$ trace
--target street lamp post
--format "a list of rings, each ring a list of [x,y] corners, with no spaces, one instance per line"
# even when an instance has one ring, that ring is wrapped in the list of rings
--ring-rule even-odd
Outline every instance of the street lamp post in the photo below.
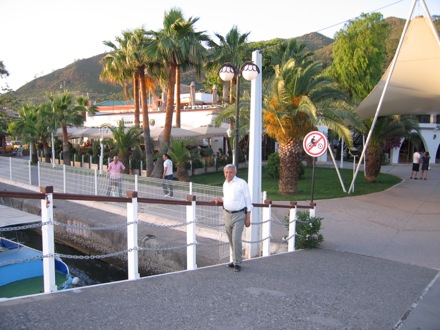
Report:
[[[238,170],[239,156],[239,111],[240,103],[239,105],[240,91],[240,77],[243,76],[246,80],[251,81],[255,79],[259,75],[260,71],[259,67],[251,61],[246,62],[239,68],[230,63],[226,63],[220,68],[219,72],[220,78],[224,81],[231,81],[235,76],[236,80],[236,102],[235,125],[234,152],[233,162]]]
[[[108,131],[108,128],[106,127],[101,127],[99,128],[100,136],[100,148],[99,171],[101,175],[103,172],[103,159],[104,155],[103,144],[104,133],[105,135]]]

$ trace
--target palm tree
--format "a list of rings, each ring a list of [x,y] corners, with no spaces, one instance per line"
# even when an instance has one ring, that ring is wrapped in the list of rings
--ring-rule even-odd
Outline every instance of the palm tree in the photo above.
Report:
[[[348,120],[352,123],[358,122],[355,114],[346,102],[345,94],[335,86],[331,79],[321,75],[321,64],[314,62],[304,67],[295,65],[296,61],[291,58],[283,63],[277,64],[274,69],[275,75],[270,92],[265,98],[263,120],[267,135],[276,139],[279,143],[280,169],[279,190],[281,194],[296,194],[299,176],[299,171],[302,152],[302,140],[308,132],[315,130],[318,125],[326,125],[344,139],[350,146],[352,142],[350,131],[344,122]]]
[[[37,162],[37,154],[35,145],[37,140],[39,136],[36,123],[38,118],[38,108],[31,104],[25,104],[18,111],[19,118],[11,123],[8,128],[9,134],[22,137],[24,143],[28,143],[30,148],[31,160],[33,163]]]
[[[378,117],[365,152],[365,181],[372,183],[376,182],[377,175],[380,173],[384,148],[387,144],[389,145],[393,140],[397,143],[390,147],[400,147],[401,138],[411,138],[414,134],[418,132],[419,126],[417,118],[413,116],[404,116],[396,115],[394,116]],[[365,132],[369,131],[373,122],[373,118],[364,120],[365,128]]]
[[[142,131],[137,127],[133,127],[126,129],[125,125],[123,120],[121,120],[118,127],[109,127],[109,128],[113,134],[113,140],[108,143],[117,149],[119,160],[124,164],[127,174],[129,169],[129,157],[133,149],[136,148],[140,150],[141,137]]]
[[[186,167],[191,159],[191,154],[187,147],[191,144],[191,140],[178,140],[171,138],[171,144],[170,149],[168,153],[177,169],[177,176],[179,181],[187,182],[191,181]]]
[[[48,163],[50,162],[50,152],[49,141],[54,133],[55,133],[56,129],[54,118],[51,107],[50,103],[44,103],[39,106],[37,110],[38,112],[37,121],[35,125],[39,135],[39,139],[43,146],[43,150],[45,157],[45,162]],[[52,155],[53,158],[56,155]]]
[[[174,108],[174,99],[177,71],[177,67],[190,63],[197,71],[201,70],[204,57],[206,51],[200,42],[204,37],[203,33],[197,33],[194,29],[194,25],[198,20],[198,18],[184,20],[181,10],[174,8],[167,12],[166,11],[163,23],[164,27],[159,32],[149,31],[146,33],[153,38],[152,42],[148,45],[148,54],[154,61],[162,63],[168,69],[166,110],[165,125],[161,148],[161,153],[167,153],[170,144],[171,132]],[[162,171],[163,162],[158,160],[152,175],[160,177]]]
[[[72,95],[65,90],[64,93],[60,95],[49,94],[48,96],[54,119],[56,125],[62,129],[63,156],[64,164],[70,166],[70,160],[69,139],[67,129],[68,126],[72,126],[77,127],[82,125],[85,120],[85,113],[87,112],[93,115],[96,111],[96,106],[90,105],[88,98],[78,97],[75,102],[77,104],[73,104]]]
[[[135,76],[135,70],[129,62],[129,41],[131,37],[131,33],[127,31],[124,31],[122,37],[116,37],[116,41],[118,42],[119,46],[110,41],[104,41],[103,43],[107,46],[112,48],[113,52],[105,55],[101,60],[103,68],[100,74],[100,80],[118,84],[123,86],[124,95],[127,103],[128,103],[130,99],[128,91],[128,87],[130,80],[133,84],[133,91],[134,95],[133,97],[135,109],[135,117],[134,115],[135,126],[139,127],[140,122],[139,109],[139,90]]]
[[[233,64],[234,66],[239,67],[244,63],[243,59],[250,54],[248,46],[246,42],[250,32],[240,34],[237,26],[233,26],[225,37],[217,33],[213,34],[218,38],[219,42],[217,43],[212,40],[208,42],[208,46],[212,48],[208,66],[209,69],[216,71],[218,76],[218,71],[223,64],[228,62]],[[235,98],[233,94],[235,82],[233,78],[230,82],[229,91],[229,102],[233,103]]]

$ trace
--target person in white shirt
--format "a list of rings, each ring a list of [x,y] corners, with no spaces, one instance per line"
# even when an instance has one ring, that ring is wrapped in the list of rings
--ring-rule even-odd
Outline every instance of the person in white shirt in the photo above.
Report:
[[[215,204],[223,203],[225,227],[226,232],[232,253],[232,262],[228,264],[228,267],[233,268],[237,272],[241,271],[242,255],[242,234],[244,226],[249,227],[250,225],[252,206],[249,187],[246,181],[236,176],[237,171],[235,165],[229,164],[224,167],[224,175],[226,180],[223,184],[223,198],[218,198],[214,200]]]
[[[417,180],[417,176],[420,168],[421,158],[421,152],[417,151],[415,153],[414,151],[413,157],[412,172],[410,178],[411,179]]]
[[[164,162],[163,167],[164,167],[163,178],[163,182],[162,184],[165,197],[172,197],[173,195],[173,185],[170,183],[173,178],[173,164],[168,154],[164,154],[163,157]]]

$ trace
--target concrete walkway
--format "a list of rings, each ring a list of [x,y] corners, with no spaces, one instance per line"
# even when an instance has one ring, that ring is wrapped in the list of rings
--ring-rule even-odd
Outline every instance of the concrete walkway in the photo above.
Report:
[[[244,261],[242,273],[234,273],[224,265],[211,266],[192,271],[187,271],[77,289],[52,294],[13,299],[0,302],[0,328],[15,329],[46,329],[49,324],[61,324],[79,329],[312,329],[440,329],[440,203],[440,167],[434,165],[427,181],[409,180],[410,165],[384,166],[383,171],[405,178],[402,183],[384,192],[363,196],[317,201],[317,215],[322,216],[324,241],[321,249],[299,251]]]

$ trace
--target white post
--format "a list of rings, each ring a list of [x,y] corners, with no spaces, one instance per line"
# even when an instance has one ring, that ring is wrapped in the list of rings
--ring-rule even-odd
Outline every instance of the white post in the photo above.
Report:
[[[55,151],[54,140],[53,131],[51,134],[51,146],[52,152],[51,157],[52,163],[52,167],[55,167],[56,166],[55,159]]]
[[[138,271],[138,213],[138,209],[137,192],[133,191],[135,192],[130,192],[128,197],[132,199],[132,201],[127,203],[127,248],[129,250],[128,255],[128,280],[135,280],[140,278],[140,275]]]
[[[45,199],[41,199],[41,210],[42,230],[41,228],[42,236],[42,252],[44,257],[43,260],[44,288],[44,292],[48,293],[57,291],[55,276],[54,236],[53,215],[53,187],[42,187],[41,192],[45,194]]]
[[[297,211],[297,207],[296,202],[294,206],[294,207],[290,209],[289,216],[289,228],[288,239],[289,237],[288,244],[288,252],[292,252],[295,251],[296,230]]]
[[[197,269],[196,258],[196,223],[195,225],[196,217],[195,215],[196,211],[196,196],[189,195],[187,199],[191,201],[191,205],[186,206],[186,211],[187,233],[187,270],[192,270]]]
[[[30,158],[28,164],[28,184],[31,185],[32,185],[32,175],[31,171],[32,165],[32,155],[30,155]]]
[[[37,164],[37,179],[39,188],[41,186],[40,181],[41,181],[40,177],[41,179],[41,174],[40,161],[38,161]]]
[[[262,74],[262,56],[259,50],[255,50],[252,54],[252,60],[260,69],[260,73],[257,78],[251,81],[250,123],[249,140],[250,141],[249,150],[248,182],[251,196],[252,203],[262,203],[261,192],[262,188],[261,179],[262,157],[261,148],[262,150]],[[255,242],[259,241],[260,225],[251,225],[250,230],[250,241]],[[261,223],[261,208],[253,208],[251,215],[251,223]],[[248,258],[251,258],[255,256],[259,256],[259,243],[250,243]]]
[[[316,216],[316,203],[311,203],[311,208],[309,210],[309,217],[312,218]]]
[[[340,168],[342,169],[344,167],[343,162],[344,162],[343,158],[344,150],[344,142],[341,138],[341,148],[340,163]]]
[[[67,165],[63,164],[63,193],[66,193],[67,188],[66,175],[66,166]]]
[[[94,173],[94,175],[95,195],[98,195],[98,172],[95,168]]]
[[[262,214],[263,212],[262,220],[263,218],[262,233],[262,237],[263,241],[262,252],[263,257],[268,256],[270,256],[271,236],[271,216],[272,212],[271,207],[272,207],[272,203],[270,200],[268,203],[268,207],[264,207],[263,210]]]
[[[139,192],[137,191],[139,191],[138,188],[138,176],[136,173],[135,178],[135,191]]]

